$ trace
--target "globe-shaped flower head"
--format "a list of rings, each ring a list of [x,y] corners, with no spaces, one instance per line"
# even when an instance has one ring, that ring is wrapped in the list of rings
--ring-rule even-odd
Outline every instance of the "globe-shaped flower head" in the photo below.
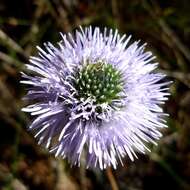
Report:
[[[129,45],[130,37],[126,38],[126,35],[119,36],[117,29],[114,31],[105,29],[102,33],[97,26],[93,31],[92,27],[87,27],[76,31],[74,35],[68,34],[62,35],[62,39],[55,48],[50,42],[45,44],[45,51],[38,47],[39,51],[39,57],[31,57],[30,64],[27,64],[27,68],[31,71],[28,75],[23,73],[23,83],[30,85],[29,90],[25,98],[32,104],[21,110],[31,113],[36,118],[30,125],[29,129],[33,131],[39,143],[44,145],[57,156],[65,157],[70,161],[72,165],[79,165],[82,152],[85,157],[87,167],[97,167],[103,169],[109,166],[117,167],[118,161],[122,163],[122,159],[126,154],[133,161],[137,151],[143,153],[149,150],[144,144],[150,142],[156,144],[155,140],[159,139],[161,136],[159,129],[166,126],[163,118],[164,114],[162,109],[159,105],[163,103],[167,98],[167,87],[170,82],[163,82],[164,75],[154,71],[157,67],[157,63],[153,62],[154,58],[151,52],[144,52],[144,45],[139,45],[139,42],[135,42]]]

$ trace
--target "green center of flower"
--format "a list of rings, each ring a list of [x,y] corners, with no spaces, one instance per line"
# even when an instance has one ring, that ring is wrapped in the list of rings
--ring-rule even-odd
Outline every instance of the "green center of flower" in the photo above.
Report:
[[[94,99],[97,104],[107,103],[110,104],[113,100],[118,99],[120,98],[119,94],[122,90],[123,88],[122,81],[122,77],[120,72],[110,64],[108,64],[100,61],[96,63],[95,64],[91,63],[86,64],[83,68],[78,71],[75,77],[76,79],[74,86],[75,84],[75,89],[77,90],[78,94],[77,93],[77,98],[85,98],[83,99],[89,98],[89,97]]]

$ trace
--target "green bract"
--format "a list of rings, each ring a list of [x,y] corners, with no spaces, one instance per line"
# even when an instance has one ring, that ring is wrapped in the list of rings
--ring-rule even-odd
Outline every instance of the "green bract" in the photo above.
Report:
[[[119,93],[123,90],[122,83],[122,79],[121,72],[120,72],[110,64],[99,61],[100,62],[94,63],[88,63],[81,69],[76,72],[76,76],[75,77],[76,79],[74,83],[76,89],[78,93],[76,98],[82,98],[86,99],[87,98],[91,98],[95,100],[95,103],[99,104],[106,103],[110,104],[113,100],[121,98],[119,97]]]

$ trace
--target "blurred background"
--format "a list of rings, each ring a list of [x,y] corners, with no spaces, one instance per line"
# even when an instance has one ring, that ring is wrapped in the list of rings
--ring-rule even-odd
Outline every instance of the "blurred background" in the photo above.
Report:
[[[0,0],[0,190],[7,190],[117,190],[159,190],[163,189],[182,190],[190,190],[190,71],[190,0],[184,0],[95,0]],[[174,81],[170,88],[171,96],[164,108],[170,115],[168,119],[168,128],[163,130],[164,136],[159,142],[159,146],[151,146],[152,152],[148,155],[139,155],[139,159],[132,163],[126,158],[124,167],[119,166],[117,170],[108,169],[107,171],[91,170],[85,170],[84,167],[76,168],[71,168],[66,161],[56,159],[41,147],[37,145],[32,135],[27,132],[26,127],[32,119],[20,111],[24,103],[21,98],[26,94],[25,86],[19,84],[20,77],[20,73],[24,68],[24,63],[27,63],[30,55],[36,55],[36,45],[42,46],[44,42],[49,41],[55,44],[60,38],[59,32],[66,32],[75,30],[78,25],[88,25],[113,28],[118,28],[121,33],[132,34],[134,40],[142,39],[140,41],[148,43],[147,49],[151,50],[156,55],[160,65],[159,69],[168,75],[168,80]]]

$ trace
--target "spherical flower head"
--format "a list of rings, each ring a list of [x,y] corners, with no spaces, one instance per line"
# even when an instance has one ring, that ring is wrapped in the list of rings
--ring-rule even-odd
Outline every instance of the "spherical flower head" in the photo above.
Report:
[[[81,155],[84,154],[86,167],[96,167],[103,169],[109,166],[116,168],[120,161],[122,165],[122,158],[127,155],[133,161],[136,156],[136,152],[146,153],[149,150],[146,145],[148,143],[155,143],[162,136],[158,129],[166,127],[164,118],[165,114],[160,106],[167,100],[169,82],[164,81],[165,75],[155,71],[158,64],[153,61],[155,58],[150,51],[144,52],[145,45],[139,45],[139,42],[129,43],[131,37],[126,38],[126,35],[120,36],[117,30],[107,30],[106,27],[102,33],[99,28],[86,27],[86,28],[78,30],[72,35],[69,33],[65,35],[61,34],[62,38],[57,47],[54,46],[49,42],[45,44],[45,51],[38,47],[39,53],[38,57],[31,57],[30,64],[26,65],[28,70],[33,71],[28,74],[22,73],[23,79],[21,82],[30,86],[27,94],[25,97],[31,104],[21,110],[32,113],[30,114],[36,117],[29,127],[34,133],[39,143],[43,145],[57,156],[66,157],[72,165],[80,165]]]

